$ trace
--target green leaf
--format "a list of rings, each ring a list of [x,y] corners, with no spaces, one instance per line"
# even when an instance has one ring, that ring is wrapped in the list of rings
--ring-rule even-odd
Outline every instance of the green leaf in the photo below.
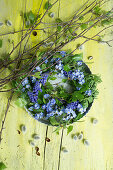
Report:
[[[72,34],[73,33],[73,29],[71,28],[72,27],[68,28],[68,31]]]
[[[40,79],[41,78],[40,73],[41,72],[37,72],[33,75],[37,78]]]
[[[82,60],[83,58],[83,53],[79,53],[81,54],[76,54],[73,56],[73,60],[76,61]]]
[[[43,96],[43,101],[45,105],[46,103],[46,101],[44,97]]]
[[[35,111],[37,112],[43,112],[43,109],[39,109],[37,110]]]
[[[51,83],[47,82],[46,83],[45,85],[47,89],[46,92],[48,90],[49,91],[53,90],[53,85],[52,87]]]
[[[111,20],[106,19],[106,20],[101,21],[101,24],[102,26],[111,24],[112,23]]]
[[[67,80],[68,79],[61,79],[63,80],[61,81],[65,83]]]
[[[62,23],[62,20],[60,18],[56,18],[56,22],[58,23]]]
[[[94,13],[98,15],[100,15],[101,9],[99,6],[96,6],[94,9]]]
[[[71,125],[67,127],[67,135],[73,130],[73,126]]]
[[[91,21],[89,22],[89,26],[93,25],[94,23],[95,22]]]
[[[61,100],[60,102],[57,98],[56,100],[56,104],[59,106],[62,106]]]
[[[0,39],[0,48],[2,48],[2,39]]]
[[[28,16],[29,20],[34,21],[35,21],[36,17],[31,10],[28,14]]]
[[[75,99],[76,99],[80,101],[82,101],[84,99],[84,95],[79,92],[80,91],[75,91],[72,96],[73,101]]]
[[[50,77],[49,79],[52,80],[56,80],[58,78],[54,77]]]
[[[62,26],[57,26],[57,30],[60,32],[62,30]]]
[[[46,67],[46,64],[42,64],[41,67],[43,69],[47,68]]]
[[[23,108],[27,103],[27,101],[23,98],[18,98],[15,102],[15,103],[18,107],[22,107]]]
[[[85,17],[81,16],[80,15],[79,20],[83,20],[84,18]]]
[[[80,25],[82,26],[80,26],[82,30],[85,29],[89,28],[88,27],[88,24],[84,24],[86,23],[82,24]]]
[[[79,113],[75,119],[74,118],[74,122],[78,120],[84,116],[84,114]]]
[[[52,132],[56,132],[57,135],[59,135],[59,131],[60,131],[62,127],[60,126],[59,126]]]
[[[50,2],[48,0],[45,4],[44,8],[46,9],[46,10],[52,6]]]
[[[90,97],[88,97],[89,104],[90,103],[92,103],[94,99],[93,98],[91,95]]]
[[[5,170],[3,169],[7,168],[5,164],[2,162],[0,162],[0,170]]]
[[[37,100],[38,104],[43,104],[43,101],[39,99]]]
[[[65,71],[69,72],[68,71],[70,70],[70,66],[68,64],[63,67]]]
[[[56,121],[55,117],[50,117],[49,119],[51,124],[54,126],[54,125],[58,125],[60,124]]]
[[[84,92],[89,89],[89,85],[90,84],[86,85],[80,89],[80,92]]]
[[[86,100],[81,103],[83,107],[83,108],[87,108],[88,106],[88,101]]]

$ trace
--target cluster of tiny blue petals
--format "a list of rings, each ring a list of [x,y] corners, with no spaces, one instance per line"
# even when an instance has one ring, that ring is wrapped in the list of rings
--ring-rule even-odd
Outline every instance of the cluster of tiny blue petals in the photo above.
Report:
[[[40,107],[41,106],[37,103],[34,104],[34,109],[39,109]]]
[[[43,74],[40,80],[38,81],[44,86],[47,81],[48,75],[49,74]]]
[[[46,99],[51,96],[48,94],[44,94],[44,98]]]
[[[75,109],[76,109],[79,103],[79,101],[75,101],[77,102],[72,102],[67,105],[67,108],[70,109],[70,108],[74,110]]]
[[[63,58],[66,54],[66,52],[65,51],[60,51],[60,53],[62,56]]]
[[[28,78],[25,78],[22,82],[21,84],[24,86],[29,83]]]
[[[61,59],[55,67],[56,69],[61,70],[63,69],[63,65]]]
[[[32,76],[31,75],[30,79],[32,83],[35,83],[36,82],[36,78]]]
[[[38,98],[38,93],[36,93],[28,91],[27,93],[31,102],[34,103],[36,103]]]
[[[79,111],[82,115],[85,111],[86,113],[86,108],[82,108],[84,107],[80,104],[79,103],[77,107],[78,113]]]
[[[91,96],[92,92],[90,89],[86,91],[85,94],[89,96]]]
[[[41,86],[39,81],[36,81],[34,87],[33,88],[33,92],[36,94],[38,94],[38,91],[42,92]]]
[[[80,66],[84,63],[81,61],[77,61],[77,65]]]
[[[41,119],[44,117],[44,113],[42,112],[38,113],[36,113],[34,117],[36,120]]]
[[[45,59],[48,57],[45,57],[42,59],[46,61],[43,61],[47,64],[48,63],[48,59]]]
[[[42,73],[41,69],[38,65],[33,71],[34,72],[38,72],[36,71],[40,72],[40,75]]]
[[[85,83],[84,75],[83,72],[79,72],[81,71],[77,69],[77,70],[74,71],[74,73],[71,69],[68,73],[68,77],[72,80],[78,80],[79,84],[81,84],[81,85]]]

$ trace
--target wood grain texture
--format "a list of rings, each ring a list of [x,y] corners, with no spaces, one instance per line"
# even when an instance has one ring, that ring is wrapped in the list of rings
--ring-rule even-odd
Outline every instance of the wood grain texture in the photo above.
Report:
[[[88,60],[87,57],[91,55],[93,56],[93,64],[88,64],[93,74],[101,74],[102,82],[99,86],[99,95],[97,100],[95,100],[93,105],[87,116],[83,118],[83,122],[74,123],[74,129],[72,133],[67,136],[66,130],[62,132],[61,130],[59,135],[54,134],[55,127],[48,126],[37,121],[30,117],[26,111],[22,109],[17,107],[14,103],[14,99],[12,100],[7,117],[3,134],[3,138],[2,142],[0,146],[0,161],[3,161],[7,166],[7,170],[74,170],[113,170],[113,48],[110,48],[104,44],[99,44],[91,41],[84,45],[84,60],[87,64]],[[20,12],[25,10],[25,0],[0,0],[0,15],[1,21],[5,21],[6,19],[10,19],[13,24],[11,28],[4,25],[3,28],[0,28],[0,33],[8,32],[14,29],[19,30],[21,26],[21,21]],[[55,12],[56,17],[59,15],[62,19],[71,17],[77,8],[85,2],[85,0],[80,1],[76,0],[60,0],[59,5],[55,5],[51,11]],[[1,38],[3,39],[3,46],[0,50],[0,54],[6,53],[10,51],[12,47],[8,45],[8,38],[14,40],[15,46],[21,37],[21,34],[17,34],[15,35],[9,35]],[[5,93],[0,94],[0,122],[2,122],[5,111],[9,95]],[[40,136],[40,140],[38,140],[37,145],[39,147],[40,155],[41,156],[37,156],[34,147],[33,150],[29,144],[29,140],[32,140],[32,135],[36,133]],[[27,11],[31,10],[35,11],[39,8],[41,0],[26,0],[26,9]],[[89,147],[85,146],[82,141],[75,141],[72,139],[72,135],[80,132],[83,131],[84,139],[88,139],[90,143]],[[21,134],[23,133],[18,134],[17,130],[19,130],[21,124],[25,124],[27,128],[27,134]],[[92,118],[97,118],[99,122],[95,127],[91,121]],[[77,43],[71,43],[64,49],[69,48],[74,49]],[[38,41],[32,35],[30,41],[33,45]],[[61,152],[61,141],[62,143],[62,147],[65,147],[68,151],[67,153]],[[45,142],[45,138],[46,136],[50,138],[51,142]],[[43,35],[42,32],[39,32],[38,37],[40,40]],[[45,21],[51,20],[48,16],[45,19]],[[106,8],[110,8],[111,4]],[[17,53],[15,51],[14,55]],[[40,10],[43,12],[43,9]],[[46,1],[44,0],[44,4]]]

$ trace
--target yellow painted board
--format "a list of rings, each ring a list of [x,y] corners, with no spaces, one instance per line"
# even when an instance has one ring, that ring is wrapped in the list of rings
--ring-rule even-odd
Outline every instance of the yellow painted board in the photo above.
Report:
[[[88,62],[87,56],[93,55],[93,64],[88,64],[89,67],[94,74],[101,74],[102,82],[99,86],[99,94],[98,99],[94,101],[93,105],[87,116],[83,118],[83,122],[74,123],[74,129],[72,133],[67,136],[65,129],[64,131],[62,145],[64,147],[69,151],[66,153],[61,152],[60,161],[60,170],[113,170],[113,136],[112,138],[113,132],[113,68],[113,48],[108,47],[104,44],[98,44],[95,42],[90,41],[84,45],[84,61]],[[45,155],[45,164],[44,161],[44,152],[45,140],[47,125],[38,122],[28,115],[25,110],[17,107],[14,103],[14,101],[12,101],[7,117],[3,134],[3,138],[2,142],[0,146],[0,161],[3,161],[6,165],[8,170],[43,170],[43,165],[45,166],[45,170],[58,170],[59,154],[61,139],[61,133],[58,135],[52,132],[55,130],[55,127],[48,126],[48,137],[52,140],[46,144]],[[0,33],[9,32],[14,30],[19,30],[21,27],[21,18],[20,13],[25,10],[25,1],[21,0],[0,0],[0,15],[1,21],[5,22],[6,18],[12,21],[12,27],[10,28],[5,25],[0,29]],[[64,0],[60,0],[59,7],[57,4],[53,10],[57,18],[58,14],[62,19],[67,19],[70,15],[72,16],[74,11],[81,5],[86,1],[84,0],[80,1],[76,0],[72,0],[68,1]],[[0,50],[0,54],[8,52],[13,48],[8,45],[8,39],[14,40],[15,44],[20,40],[21,34],[17,34],[15,35],[10,35],[2,37],[3,41],[3,46]],[[40,157],[37,156],[33,147],[33,150],[29,144],[29,140],[32,140],[32,135],[35,133],[39,134],[40,138],[36,145],[40,148]],[[7,102],[8,94],[0,94],[0,122],[2,121],[6,106]],[[81,132],[83,130],[84,138],[89,140],[90,144],[90,147],[84,146],[83,141],[74,141],[71,136],[72,134]],[[31,10],[36,11],[39,7],[41,0],[26,0],[26,9],[27,11]],[[18,130],[21,124],[25,124],[27,128],[27,134],[18,134],[17,130]],[[90,120],[94,117],[98,119],[98,123],[95,127]],[[72,43],[66,47],[73,49],[75,48],[76,43]],[[31,43],[36,43],[37,41],[32,36]],[[40,39],[43,35],[40,31],[38,35]],[[49,20],[50,22],[50,17],[46,17],[45,22]],[[112,2],[108,7],[112,6]],[[42,13],[44,11],[41,9]]]

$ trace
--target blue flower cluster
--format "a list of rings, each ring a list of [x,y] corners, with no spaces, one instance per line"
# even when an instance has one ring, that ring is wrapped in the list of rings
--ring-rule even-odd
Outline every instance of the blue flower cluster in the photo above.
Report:
[[[22,81],[21,85],[22,83],[23,87],[22,90],[24,92],[26,88],[29,89],[30,87],[29,81],[27,77]]]
[[[55,67],[56,69],[61,70],[63,69],[63,65],[61,59]]]
[[[90,89],[86,91],[85,94],[89,96],[91,96],[92,92]]]
[[[38,65],[33,71],[33,72],[37,72],[37,71],[41,73],[42,73],[41,69]]]
[[[78,80],[78,82],[81,86],[82,85],[85,83],[84,74],[85,73],[81,72],[78,68],[77,70],[73,71],[72,70],[68,72],[68,77],[72,80]]]
[[[84,107],[79,103],[81,102],[77,101],[76,102],[72,102],[67,105],[67,108],[75,110],[73,109],[78,109],[76,110],[82,114],[86,111],[86,108],[82,108]]]
[[[84,63],[81,61],[77,61],[77,65],[80,66]]]
[[[62,61],[60,60],[55,67],[59,72],[57,73],[58,77],[62,78],[63,79],[66,77],[71,78],[69,79],[78,81],[79,84],[82,85],[85,83],[84,74],[83,72],[78,69],[77,69],[73,71],[72,70],[68,71],[68,72],[64,70]],[[84,63],[81,61],[77,61],[77,65],[80,66]]]
[[[42,112],[38,113],[37,112],[34,116],[34,117],[36,120],[41,119],[44,117],[44,113]]]
[[[36,93],[28,91],[27,93],[31,102],[34,103],[36,103],[38,98],[38,92]]]
[[[47,64],[48,63],[48,59],[45,59],[48,57],[45,57],[42,59],[46,61],[43,61]]]
[[[48,75],[49,74],[44,74],[40,77],[42,78],[38,81],[44,86],[47,81]]]

